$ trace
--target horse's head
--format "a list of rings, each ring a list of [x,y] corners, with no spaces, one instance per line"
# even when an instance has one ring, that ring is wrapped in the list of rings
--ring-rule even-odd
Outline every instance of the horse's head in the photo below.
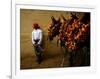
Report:
[[[60,18],[59,18],[56,20],[53,16],[51,17],[52,21],[51,26],[49,28],[49,33],[48,37],[49,35],[49,40],[53,40],[53,38],[57,36],[59,33],[60,28],[61,24]]]
[[[74,13],[71,13],[71,18],[74,19],[78,19],[77,15],[75,14],[77,13],[72,14]]]
[[[71,11],[70,15],[70,19],[67,20],[67,24],[66,27],[68,27],[68,25],[73,25],[71,24],[75,21],[73,20],[78,20],[79,19],[77,15],[72,13]]]

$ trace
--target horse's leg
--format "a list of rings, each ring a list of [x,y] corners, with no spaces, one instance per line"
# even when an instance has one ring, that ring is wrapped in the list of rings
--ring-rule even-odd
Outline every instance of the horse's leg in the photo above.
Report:
[[[47,41],[49,39],[49,35],[47,35]]]
[[[57,38],[57,46],[59,46],[59,42],[60,40],[58,34],[56,38]]]

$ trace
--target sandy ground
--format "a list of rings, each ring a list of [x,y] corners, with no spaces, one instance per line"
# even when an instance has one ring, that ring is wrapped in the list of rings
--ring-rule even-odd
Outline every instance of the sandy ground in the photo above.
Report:
[[[66,13],[66,12],[49,11],[47,11],[33,10],[21,9],[20,14],[20,45],[21,43],[20,50],[21,48],[20,53],[20,62],[21,60],[20,67],[22,69],[29,69],[44,68],[55,68],[62,67],[67,66],[65,67],[69,66],[69,62],[68,60],[69,56],[67,54],[65,58],[64,56],[64,49],[62,49],[58,46],[57,48],[56,39],[56,38],[51,42],[47,41],[47,28],[51,21],[51,17],[52,15],[57,19],[61,14],[66,17],[69,18],[69,12]],[[45,51],[43,53],[42,51],[43,60],[41,64],[37,64],[35,61],[35,56],[34,49],[32,45],[31,38],[31,33],[33,29],[32,28],[32,23],[35,22],[39,23],[39,26],[40,24],[42,31],[43,29],[44,39],[43,37],[44,42],[43,43]]]

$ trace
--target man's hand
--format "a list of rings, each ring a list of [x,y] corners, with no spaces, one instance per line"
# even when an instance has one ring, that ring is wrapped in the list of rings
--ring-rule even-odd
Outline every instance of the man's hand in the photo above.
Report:
[[[34,44],[32,45],[36,47],[38,45],[39,44]]]

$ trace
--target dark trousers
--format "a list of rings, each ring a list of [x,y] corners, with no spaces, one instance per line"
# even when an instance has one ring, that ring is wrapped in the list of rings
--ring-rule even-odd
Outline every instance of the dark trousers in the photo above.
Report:
[[[39,45],[35,45],[37,46],[34,46],[36,57],[36,61],[40,64],[42,60],[41,51],[42,53],[41,48],[41,46]]]

